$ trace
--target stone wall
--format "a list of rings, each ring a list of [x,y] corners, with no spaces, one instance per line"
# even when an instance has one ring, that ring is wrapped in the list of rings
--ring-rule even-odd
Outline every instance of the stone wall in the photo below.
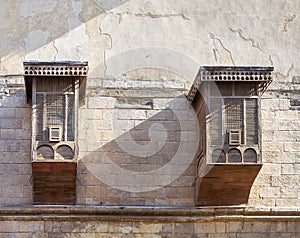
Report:
[[[295,79],[291,82],[281,83],[277,77],[262,100],[261,114],[262,118],[262,140],[263,152],[262,157],[263,167],[254,184],[251,191],[249,204],[257,205],[259,204],[269,206],[288,206],[292,204],[299,207],[299,192],[300,166],[299,162],[300,156],[300,144],[299,140],[300,130],[300,112],[296,102],[299,100],[299,84]]]
[[[196,120],[188,117],[188,111],[190,107],[183,93],[187,91],[187,86],[182,79],[172,72],[162,71],[158,73],[153,69],[143,69],[143,76],[139,78],[133,78],[128,75],[115,79],[103,79],[93,80],[87,89],[86,104],[80,110],[79,132],[80,160],[79,165],[77,202],[81,204],[104,205],[179,205],[194,206],[194,190],[193,183],[195,179],[195,164],[192,160],[178,176],[176,181],[166,182],[174,175],[171,167],[158,172],[161,167],[169,165],[168,164],[178,152],[180,146],[182,133],[186,134],[184,143],[194,143],[193,130],[196,126]],[[116,169],[105,160],[105,157],[124,170]],[[108,171],[101,170],[105,166],[109,167]],[[187,128],[180,130],[182,124]],[[184,119],[179,121],[178,116]],[[176,166],[180,166],[180,162]]]
[[[294,238],[299,237],[300,229],[299,216],[297,216],[298,209],[290,209],[289,211],[277,209],[252,209],[240,207],[207,209],[179,209],[161,208],[163,209],[118,207],[111,208],[107,207],[102,208],[96,207],[61,207],[57,206],[56,208],[38,207],[32,208],[28,207],[21,210],[17,208],[1,208],[0,225],[0,233],[1,237],[25,237],[45,238],[68,237],[117,237],[144,238],[148,237],[181,238],[220,238],[230,237],[244,238],[253,237],[266,238],[264,237]]]
[[[0,204],[32,204],[32,187],[30,182],[31,176],[31,161],[30,157],[31,147],[31,110],[30,105],[27,105],[25,93],[24,80],[22,76],[14,76],[8,77],[2,76],[0,79],[0,152],[0,176],[1,186],[0,193]]]
[[[1,237],[34,238],[80,237],[91,237],[99,238],[105,237],[109,238],[116,237],[145,238],[188,238],[192,237],[199,238],[218,238],[235,237],[242,238],[255,237],[260,238],[271,237],[294,238],[298,237],[300,233],[299,228],[299,222],[242,222],[238,221],[222,222],[199,222],[181,223],[177,222],[167,223],[139,222],[99,222],[53,221],[25,221],[23,222],[11,221],[0,222],[1,228],[0,233]]]
[[[0,171],[1,180],[0,204],[32,204],[30,152],[31,126],[30,105],[26,104],[22,64],[23,60],[89,60],[89,69],[85,105],[81,105],[79,112],[79,166],[77,186],[77,203],[93,205],[171,205],[194,206],[194,195],[195,165],[191,158],[190,153],[186,153],[180,163],[168,168],[153,175],[150,171],[155,171],[172,160],[177,152],[193,151],[194,136],[195,128],[184,95],[189,88],[200,65],[274,65],[274,80],[262,99],[263,165],[251,191],[249,205],[266,206],[299,206],[300,197],[299,86],[300,73],[298,51],[299,6],[298,1],[259,1],[253,0],[241,3],[237,1],[134,1],[66,1],[15,1],[0,2],[1,35],[6,37],[1,38],[0,57]],[[106,157],[123,169],[124,174],[109,172],[112,165],[105,162]],[[168,129],[163,134],[161,125]],[[151,136],[155,138],[154,143],[150,143]],[[101,164],[105,170],[97,170]],[[179,146],[185,144],[184,150]],[[134,142],[128,146],[128,141]]]

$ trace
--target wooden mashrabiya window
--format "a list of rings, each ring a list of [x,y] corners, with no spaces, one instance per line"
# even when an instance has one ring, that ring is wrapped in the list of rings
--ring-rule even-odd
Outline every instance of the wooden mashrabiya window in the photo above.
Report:
[[[76,200],[76,181],[77,159],[77,121],[78,107],[80,99],[84,98],[84,87],[88,70],[88,63],[75,61],[24,61],[24,74],[26,87],[27,101],[32,104],[32,169],[34,204],[74,204]]]
[[[200,142],[197,155],[198,165],[198,173],[197,184],[198,188],[197,199],[197,204],[202,205],[230,205],[243,204],[247,202],[248,197],[251,186],[261,166],[261,132],[260,103],[261,97],[271,82],[273,67],[263,67],[205,66],[200,68],[193,85],[187,97],[196,111],[200,130]],[[213,179],[220,179],[219,183],[212,183]]]

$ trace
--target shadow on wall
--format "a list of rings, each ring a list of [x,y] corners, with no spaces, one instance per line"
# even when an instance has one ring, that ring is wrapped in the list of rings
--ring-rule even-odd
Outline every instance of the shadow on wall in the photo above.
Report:
[[[69,32],[73,29],[85,23],[95,17],[103,13],[119,6],[130,0],[83,0],[79,1],[71,0],[33,0],[11,1],[7,0],[0,3],[0,17],[2,24],[0,31],[0,35],[5,36],[5,37],[1,39],[0,52],[0,58],[8,55],[12,56],[17,52],[24,51],[31,52]],[[33,35],[30,33],[34,31]]]
[[[138,115],[133,113],[129,116],[132,120],[124,119],[114,121],[114,126],[113,130],[118,136],[94,151],[89,153],[79,162],[78,169],[77,204],[110,205],[149,205],[194,206],[195,202],[194,184],[196,173],[196,168],[194,159],[198,144],[198,126],[196,118],[193,115],[193,110],[188,108],[187,100],[183,103],[182,96],[179,101],[173,99],[173,106],[160,111],[140,123],[136,124],[129,130],[124,130],[131,121],[139,121],[133,118]],[[86,140],[97,138],[97,126],[95,122],[94,127],[95,135],[89,135]],[[137,110],[134,112],[143,111],[149,114],[156,111],[150,109],[148,110]]]
[[[31,157],[30,153],[31,149],[31,108],[26,102],[25,89],[21,87],[12,87],[12,85],[0,85],[0,87],[5,87],[5,93],[0,94],[0,173],[0,179],[1,183],[0,188],[0,204],[12,205],[15,204],[32,204],[32,187],[30,182],[31,176]],[[17,86],[17,81],[15,81],[15,86]]]

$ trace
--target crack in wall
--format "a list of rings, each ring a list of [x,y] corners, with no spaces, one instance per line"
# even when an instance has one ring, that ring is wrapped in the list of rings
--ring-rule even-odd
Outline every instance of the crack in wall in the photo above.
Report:
[[[235,65],[232,55],[231,51],[226,48],[225,47],[223,43],[219,38],[215,37],[215,35],[214,34],[210,32],[209,35],[210,38],[212,39],[214,47],[213,50],[214,55],[216,62],[221,61],[218,63],[225,64],[230,64]],[[218,56],[219,54],[219,58],[218,60]]]
[[[230,30],[231,31],[238,34],[239,37],[244,40],[247,41],[251,42],[252,47],[256,48],[261,51],[262,51],[262,50],[258,42],[253,39],[254,38],[249,37],[245,37],[243,34],[243,33],[242,29],[239,29],[235,30],[231,28],[229,28]]]
[[[289,77],[291,72],[294,68],[294,64],[293,62],[287,72],[286,76]]]
[[[274,62],[272,58],[272,55],[269,55],[269,60],[272,67],[274,64]]]
[[[142,17],[159,18],[163,18],[176,17],[180,17],[184,20],[189,20],[191,19],[184,14],[185,13],[181,13],[165,14],[155,14],[148,12],[146,13],[135,13],[134,15],[137,17]]]
[[[147,17],[155,19],[158,18],[180,17],[181,18],[184,20],[190,20],[189,16],[188,18],[184,13],[180,13],[162,14],[154,14],[150,12],[144,13],[133,13],[126,11],[127,12],[115,13],[109,12],[112,14],[116,15],[118,18],[118,22],[120,25],[123,15],[129,15],[137,17]]]
[[[113,43],[111,35],[108,33],[104,33],[102,27],[102,23],[103,19],[107,16],[107,14],[103,16],[100,20],[99,26],[99,30],[100,36],[105,36],[109,38],[110,46],[106,49],[103,51],[103,57],[104,71],[104,75],[106,78],[107,74],[107,70],[106,55],[106,50],[111,50],[113,46]]]
[[[294,63],[291,63],[291,65],[287,71],[286,74],[279,72],[275,72],[275,74],[285,78],[289,78],[292,70],[294,69]]]
[[[56,52],[54,56],[54,60],[56,60],[59,52],[57,47],[55,46],[55,42],[54,40],[52,45]]]
[[[293,15],[284,19],[282,32],[287,32],[288,31],[288,27],[289,23],[291,23],[296,17],[296,15]]]

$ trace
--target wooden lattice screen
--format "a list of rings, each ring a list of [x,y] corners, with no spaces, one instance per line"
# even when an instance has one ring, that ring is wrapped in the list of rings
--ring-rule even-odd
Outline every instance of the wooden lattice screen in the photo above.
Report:
[[[75,105],[74,101],[75,99],[74,94],[75,92],[74,79],[67,77],[42,77],[35,81],[36,83],[36,141],[49,141],[49,126],[60,126],[62,129],[62,141],[74,141],[74,105]]]

